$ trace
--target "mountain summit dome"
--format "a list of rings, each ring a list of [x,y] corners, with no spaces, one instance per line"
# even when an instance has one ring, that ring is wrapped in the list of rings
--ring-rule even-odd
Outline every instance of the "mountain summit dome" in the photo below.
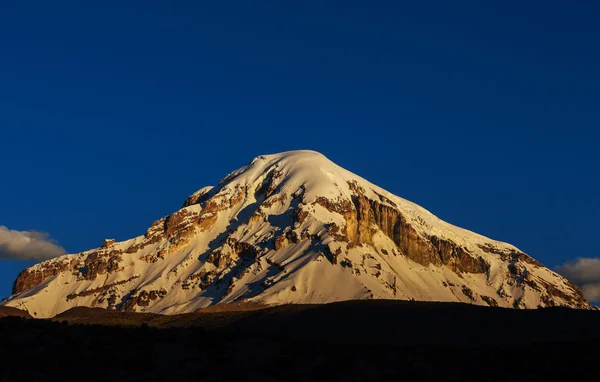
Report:
[[[462,302],[483,305],[522,308],[557,306],[592,309],[578,288],[513,246],[487,238],[444,222],[420,206],[396,196],[337,165],[318,152],[303,150],[260,156],[223,178],[216,186],[203,187],[186,199],[181,209],[154,222],[142,236],[76,254],[62,256],[36,265],[23,271],[14,283],[13,295],[2,304],[26,310],[36,317],[50,317],[76,306],[100,307],[119,310],[170,314],[194,311],[211,305],[244,302],[261,304],[320,303],[356,299],[388,299]]]

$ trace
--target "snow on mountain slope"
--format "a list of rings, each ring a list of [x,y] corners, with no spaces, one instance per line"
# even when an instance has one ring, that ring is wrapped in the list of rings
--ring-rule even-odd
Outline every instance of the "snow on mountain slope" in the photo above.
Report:
[[[264,304],[321,303],[352,299],[408,299],[432,301],[454,301],[493,306],[528,308],[562,305],[577,308],[591,308],[578,288],[511,245],[492,240],[442,221],[420,206],[393,195],[333,163],[321,154],[311,151],[294,151],[261,156],[225,177],[216,187],[205,187],[188,197],[180,210],[153,223],[144,235],[122,242],[107,241],[99,248],[46,261],[23,271],[14,284],[13,295],[2,304],[27,310],[36,317],[50,317],[76,306],[102,307],[126,311],[143,311],[169,314],[189,312],[211,305],[246,301]]]

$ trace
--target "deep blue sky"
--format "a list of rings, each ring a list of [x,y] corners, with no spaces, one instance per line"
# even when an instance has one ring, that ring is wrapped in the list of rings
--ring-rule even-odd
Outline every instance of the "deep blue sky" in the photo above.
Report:
[[[600,11],[597,1],[453,2],[307,1],[224,1],[208,2],[104,1],[92,6],[90,2],[4,1],[0,5],[0,157],[3,175],[0,187],[0,224],[11,229],[47,231],[71,253],[98,246],[104,238],[126,239],[143,233],[152,221],[179,208],[186,196],[204,185],[212,184],[258,155],[294,149],[312,149],[323,152],[333,161],[400,196],[420,204],[445,220],[491,237],[513,243],[547,265],[554,266],[578,256],[597,257],[598,215],[600,211],[599,150],[600,106]],[[29,263],[0,261],[0,296],[8,296],[14,276]]]

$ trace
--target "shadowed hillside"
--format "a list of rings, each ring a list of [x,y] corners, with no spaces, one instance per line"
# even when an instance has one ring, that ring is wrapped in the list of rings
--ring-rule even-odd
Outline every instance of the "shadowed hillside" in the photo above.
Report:
[[[28,318],[32,318],[30,314],[24,311],[15,308],[3,306],[0,306],[0,318],[5,317],[17,317]]]
[[[595,380],[595,362],[600,354],[598,350],[600,312],[555,308],[526,311],[481,307],[461,304],[384,301],[354,301],[324,305],[291,305],[251,311],[199,313],[173,316],[113,312],[79,307],[51,320],[28,320],[12,317],[0,319],[0,356],[3,362],[0,380],[81,380],[82,376],[87,380],[227,380],[231,379],[264,381],[275,380],[396,380],[442,378],[446,380],[553,380],[557,378],[587,380]]]

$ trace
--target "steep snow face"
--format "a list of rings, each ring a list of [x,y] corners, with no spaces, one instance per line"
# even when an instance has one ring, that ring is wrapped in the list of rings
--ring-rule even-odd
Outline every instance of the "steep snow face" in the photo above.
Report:
[[[145,235],[119,243],[108,241],[100,248],[47,261],[25,270],[16,281],[12,296],[2,304],[26,310],[36,317],[50,317],[76,306],[101,307],[126,311],[142,311],[168,314],[191,312],[210,305],[243,302],[267,304],[302,303],[322,303],[352,299],[408,299],[432,301],[454,301],[493,306],[532,308],[557,305],[591,309],[578,288],[511,245],[492,240],[442,221],[420,206],[393,195],[335,164],[319,153],[312,151],[294,151],[261,156],[225,177],[216,187],[205,187],[188,197],[180,210],[153,223]]]

